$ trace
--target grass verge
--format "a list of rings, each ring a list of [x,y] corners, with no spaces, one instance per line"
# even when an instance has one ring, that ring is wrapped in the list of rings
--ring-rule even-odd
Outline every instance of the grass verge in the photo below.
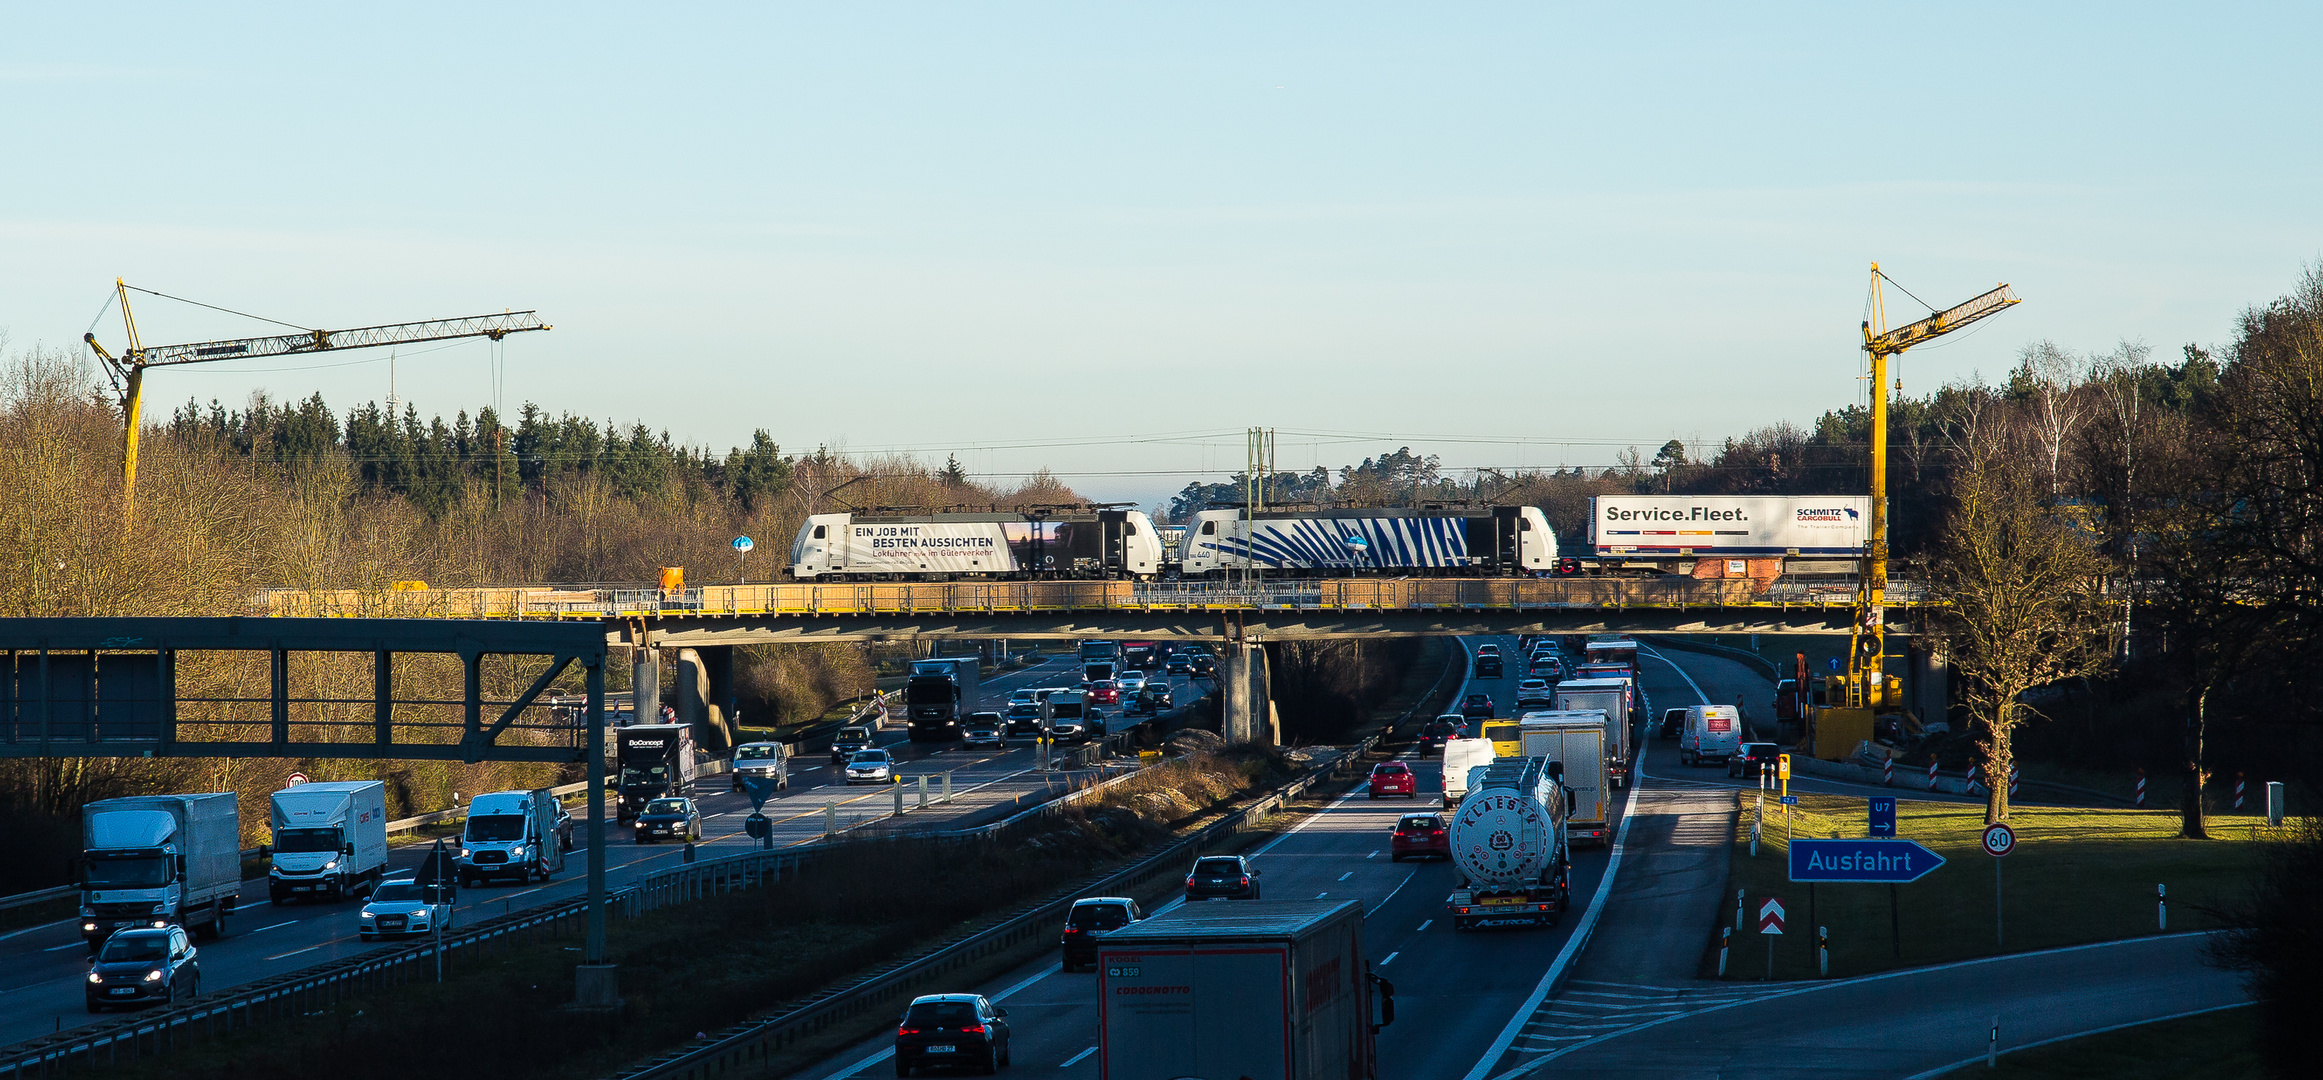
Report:
[[[2239,1080],[2267,1075],[2258,1051],[2259,1019],[2256,1008],[2240,1007],[2078,1038],[2001,1056],[1996,1069],[1986,1069],[1981,1061],[1948,1075],[1987,1077],[1996,1080]]]
[[[1751,794],[1742,794],[1725,901],[1711,933],[1733,924],[1735,891],[1743,892],[1746,928],[1734,934],[1728,979],[1768,978],[1767,940],[1756,932],[1758,908],[1766,897],[1781,897],[1787,913],[1785,935],[1773,939],[1772,978],[1817,978],[1814,926],[1830,928],[1830,978],[2052,947],[2154,934],[2159,931],[2155,886],[2168,886],[2170,932],[2207,929],[2218,925],[2206,909],[2232,902],[2257,868],[2259,855],[2252,828],[2220,824],[2209,841],[2177,840],[2178,819],[2170,812],[2017,807],[2009,819],[2019,841],[2001,869],[2003,900],[1996,929],[1995,859],[1982,852],[1983,806],[1898,800],[1898,833],[1936,850],[1947,863],[1917,882],[1898,886],[1790,883],[1783,808],[1769,800],[1758,856],[1749,855]],[[1866,799],[1802,794],[1791,820],[1791,834],[1803,837],[1863,836]]]

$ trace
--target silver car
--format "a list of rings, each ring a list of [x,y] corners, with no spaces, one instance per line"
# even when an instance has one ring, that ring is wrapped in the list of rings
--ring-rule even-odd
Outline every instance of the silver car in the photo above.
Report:
[[[381,882],[374,890],[359,914],[359,937],[367,942],[387,937],[427,934],[439,930],[450,932],[455,922],[456,891],[448,885],[422,887],[409,877]]]
[[[1143,688],[1147,681],[1147,677],[1144,672],[1135,670],[1124,673],[1115,680],[1121,695],[1125,700],[1132,697]]]
[[[897,781],[894,760],[886,750],[870,749],[858,752],[849,758],[845,767],[844,778],[848,786],[862,783],[891,784]]]

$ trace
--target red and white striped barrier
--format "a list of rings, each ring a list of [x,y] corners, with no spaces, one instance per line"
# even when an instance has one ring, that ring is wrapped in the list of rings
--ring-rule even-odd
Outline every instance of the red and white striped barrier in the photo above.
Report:
[[[1981,786],[1977,781],[1977,775],[1981,766],[1972,764],[1969,768],[1965,777],[1967,792],[1972,793]]]
[[[1886,759],[1883,764],[1883,786],[1892,786],[1893,781],[1894,763],[1893,757]]]
[[[2008,794],[2013,799],[2018,793],[2020,785],[2018,768],[2012,765],[2010,772]]]
[[[1927,787],[1929,791],[1936,791],[1938,784],[1938,763],[1932,759],[1927,771]]]
[[[2146,797],[2146,779],[2143,769],[2138,769],[2135,784],[2134,804],[2141,808],[2145,805]]]
[[[2234,790],[2233,809],[2239,812],[2243,807],[2245,796],[2245,783],[2244,774],[2238,772]]]

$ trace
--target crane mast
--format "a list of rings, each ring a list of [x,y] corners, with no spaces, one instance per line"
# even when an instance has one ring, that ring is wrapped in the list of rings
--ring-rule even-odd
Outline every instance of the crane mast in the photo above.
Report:
[[[1810,750],[1819,758],[1843,757],[1872,735],[1875,715],[1903,708],[1902,682],[1885,672],[1884,616],[1890,546],[1887,482],[1889,359],[1914,346],[1968,326],[2021,302],[2006,282],[1976,297],[1893,330],[1886,329],[1881,284],[1885,277],[1876,263],[1871,266],[1869,309],[1862,324],[1863,350],[1868,354],[1871,380],[1870,455],[1870,537],[1860,571],[1846,674],[1825,680],[1827,705],[1816,710]]]
[[[132,520],[144,373],[148,368],[230,360],[365,348],[480,336],[497,342],[510,333],[552,329],[532,310],[372,326],[343,330],[302,330],[297,333],[153,347],[142,346],[128,297],[130,287],[117,278],[116,288],[125,326],[126,348],[117,356],[99,343],[92,331],[83,340],[102,361],[119,394],[124,422],[122,465],[123,528]]]

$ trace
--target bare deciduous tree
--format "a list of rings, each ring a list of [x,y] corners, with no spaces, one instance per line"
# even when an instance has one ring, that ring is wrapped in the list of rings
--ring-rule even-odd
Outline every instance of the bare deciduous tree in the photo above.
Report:
[[[1972,717],[1982,723],[1984,767],[1988,778],[1988,824],[2006,819],[2015,729],[2038,714],[2020,700],[2028,690],[2098,671],[2109,659],[2108,617],[2101,590],[2105,569],[2088,532],[2062,516],[2042,488],[2046,485],[1988,440],[1961,462],[1953,485],[1954,507],[1933,565],[1932,593],[1942,604],[1938,618]]]

